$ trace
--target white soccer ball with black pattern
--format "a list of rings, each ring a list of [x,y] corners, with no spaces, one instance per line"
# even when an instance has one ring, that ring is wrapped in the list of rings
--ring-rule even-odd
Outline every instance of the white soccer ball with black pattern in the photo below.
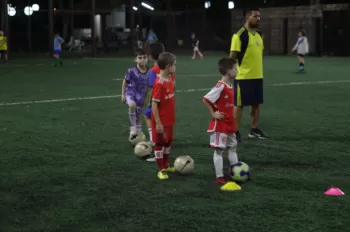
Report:
[[[141,159],[145,159],[149,157],[152,153],[152,144],[149,142],[141,142],[137,144],[134,149],[134,152],[137,157]]]
[[[143,132],[139,132],[135,138],[129,138],[129,142],[130,142],[132,146],[136,146],[138,143],[143,142],[146,140],[146,137],[144,133]]]
[[[230,177],[233,181],[238,182],[244,182],[248,180],[250,175],[250,168],[246,163],[242,162],[238,162],[230,167]]]
[[[194,168],[194,161],[190,156],[186,155],[182,156],[177,157],[174,163],[175,171],[182,175],[190,175],[192,172]]]

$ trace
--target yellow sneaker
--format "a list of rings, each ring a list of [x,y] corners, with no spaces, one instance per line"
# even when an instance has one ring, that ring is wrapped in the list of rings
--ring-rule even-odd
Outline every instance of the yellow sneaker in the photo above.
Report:
[[[158,172],[157,176],[159,180],[165,180],[169,179],[169,177],[165,169],[163,169],[163,170]]]
[[[165,169],[165,171],[170,172],[176,172],[176,171],[175,167],[170,167],[169,165],[169,167]]]

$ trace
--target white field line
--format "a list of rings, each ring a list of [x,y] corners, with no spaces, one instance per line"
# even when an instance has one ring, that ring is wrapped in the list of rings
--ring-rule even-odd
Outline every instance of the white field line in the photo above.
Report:
[[[85,60],[93,60],[106,61],[110,61],[125,60],[130,60],[132,63],[134,60],[135,59],[126,57],[112,58],[98,58],[86,57],[82,58]]]
[[[2,65],[1,67],[7,68],[16,67],[22,67],[37,66],[45,66],[45,64],[43,63],[38,63],[36,64],[31,65],[27,64],[16,64]]]
[[[9,103],[5,102],[0,103],[0,106],[6,106],[25,105],[33,104],[50,103],[65,102],[69,101],[90,100],[101,99],[114,98],[121,97],[121,95],[104,95],[104,96],[82,97],[66,98],[58,99],[44,100],[30,101],[8,102]],[[265,85],[265,87],[288,86],[301,85],[310,85],[323,84],[344,83],[350,83],[350,80],[335,80],[333,81],[327,81],[305,82],[298,82],[280,83],[268,85]],[[200,89],[196,89],[178,90],[175,92],[180,93],[197,92],[210,90],[210,88],[204,88]]]
[[[350,81],[350,80],[334,80],[330,81],[322,81],[310,82],[312,81],[308,82],[296,82],[282,83],[270,85],[271,86],[284,86],[289,85],[287,86],[298,85],[305,85],[320,84],[324,84],[341,83],[349,83]]]
[[[176,74],[176,77],[211,77],[215,76],[219,77],[221,75],[215,74]],[[121,78],[114,78],[111,80],[116,81],[121,81],[125,79]]]
[[[323,84],[340,83],[345,83],[350,82],[350,80],[336,80],[332,81],[328,81],[306,82],[294,82],[284,83],[274,84],[271,86],[276,86],[293,85],[300,85],[317,84]],[[217,76],[217,77],[220,75],[214,74],[189,74],[191,75],[185,74],[178,74],[175,76],[186,77],[210,77]],[[120,81],[125,80],[122,78],[114,78],[113,81]]]

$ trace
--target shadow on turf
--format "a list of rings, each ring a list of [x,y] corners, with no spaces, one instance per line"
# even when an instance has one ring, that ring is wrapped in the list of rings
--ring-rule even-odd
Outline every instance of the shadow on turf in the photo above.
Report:
[[[337,142],[348,143],[349,139],[347,136],[331,136],[323,135],[318,136],[302,135],[297,135],[293,136],[282,136],[277,139],[280,141],[292,141],[296,142],[297,141],[308,142],[312,142],[314,143],[315,141],[320,142]]]
[[[294,71],[296,72],[291,72],[294,74],[306,74],[306,71]]]
[[[260,160],[258,164],[261,166],[266,167],[264,168],[271,167],[286,168],[301,169],[309,170],[312,169],[319,169],[320,167],[320,165],[311,163],[290,160],[287,162],[284,161],[286,160],[274,160],[268,159],[264,160]]]
[[[197,142],[189,143],[175,143],[174,141],[174,148],[184,149],[185,148],[191,148],[191,149],[195,147],[204,148],[210,148],[209,144],[207,143],[195,143]]]

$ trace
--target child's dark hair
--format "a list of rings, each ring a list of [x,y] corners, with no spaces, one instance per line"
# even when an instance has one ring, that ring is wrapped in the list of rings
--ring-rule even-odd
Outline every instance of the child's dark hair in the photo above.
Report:
[[[234,59],[230,58],[221,58],[218,62],[218,68],[219,72],[223,75],[227,75],[229,70],[233,68],[235,64],[236,63]]]
[[[147,55],[146,51],[142,49],[138,48],[135,50],[135,56],[138,56]]]
[[[158,42],[154,42],[150,44],[148,48],[148,53],[154,60],[158,60],[159,55],[163,52],[165,51],[164,45],[162,43]]]
[[[302,36],[306,36],[306,32],[303,28],[300,32],[302,35]]]
[[[168,52],[164,52],[160,54],[158,58],[157,63],[160,69],[163,70],[167,67],[165,66],[171,65],[175,62],[176,58],[177,57],[173,54]]]

